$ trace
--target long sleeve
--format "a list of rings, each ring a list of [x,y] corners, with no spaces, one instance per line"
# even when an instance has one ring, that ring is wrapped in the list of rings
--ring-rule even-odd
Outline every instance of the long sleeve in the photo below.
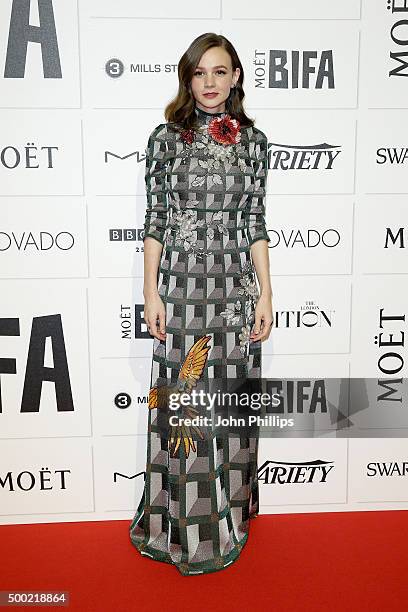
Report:
[[[254,191],[250,197],[244,212],[246,233],[249,246],[258,240],[263,239],[270,243],[271,239],[268,235],[265,223],[265,214],[266,188],[268,168],[267,151],[268,139],[264,133],[259,130],[260,139],[256,145],[256,149],[259,149],[259,153],[256,157],[255,168],[255,180]]]
[[[143,241],[147,237],[153,237],[164,246],[164,235],[167,224],[168,210],[168,201],[166,193],[166,141],[165,137],[166,131],[166,124],[159,124],[152,132],[149,137],[147,147],[145,151],[146,155],[145,166],[145,184],[147,201],[144,225],[144,236]]]

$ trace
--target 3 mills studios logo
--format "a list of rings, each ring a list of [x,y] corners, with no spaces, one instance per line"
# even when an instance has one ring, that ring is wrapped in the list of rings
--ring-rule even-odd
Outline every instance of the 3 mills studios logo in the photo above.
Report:
[[[145,63],[137,64],[131,62],[129,66],[129,72],[132,74],[138,74],[151,73],[155,74],[168,73],[177,73],[177,64],[143,64]],[[124,75],[126,68],[124,62],[118,58],[110,58],[105,64],[105,71],[108,76],[112,78],[118,78]]]

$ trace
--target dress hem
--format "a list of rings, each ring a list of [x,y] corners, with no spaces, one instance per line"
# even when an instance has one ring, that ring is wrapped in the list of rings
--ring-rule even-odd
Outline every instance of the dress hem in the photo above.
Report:
[[[236,561],[239,557],[243,547],[247,543],[249,534],[249,523],[248,526],[248,530],[240,541],[234,545],[234,549],[229,553],[221,558],[224,565],[216,566],[210,560],[196,563],[178,563],[173,561],[168,553],[162,552],[150,547],[149,545],[142,543],[143,550],[139,547],[142,545],[130,536],[131,542],[139,552],[143,556],[147,557],[155,561],[161,561],[175,566],[182,576],[186,576],[197,575],[216,572],[224,569]],[[250,517],[249,522],[258,517],[258,512]],[[198,569],[188,570],[193,567]]]

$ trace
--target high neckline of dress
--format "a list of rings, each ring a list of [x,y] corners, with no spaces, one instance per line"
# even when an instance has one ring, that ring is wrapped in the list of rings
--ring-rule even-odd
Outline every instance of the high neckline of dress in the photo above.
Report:
[[[214,117],[223,117],[228,114],[227,113],[226,111],[213,113],[205,111],[199,107],[195,106],[195,111],[198,118],[205,120],[203,121],[210,120]]]

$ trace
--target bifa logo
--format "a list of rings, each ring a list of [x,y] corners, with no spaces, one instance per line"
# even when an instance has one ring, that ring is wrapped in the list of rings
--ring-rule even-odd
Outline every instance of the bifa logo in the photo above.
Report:
[[[4,74],[4,78],[24,78],[27,59],[28,42],[41,45],[41,54],[43,66],[43,77],[49,79],[62,79],[62,73],[52,0],[38,0],[37,8],[39,25],[30,25],[30,14],[31,0],[13,0],[12,5],[9,33]]]

